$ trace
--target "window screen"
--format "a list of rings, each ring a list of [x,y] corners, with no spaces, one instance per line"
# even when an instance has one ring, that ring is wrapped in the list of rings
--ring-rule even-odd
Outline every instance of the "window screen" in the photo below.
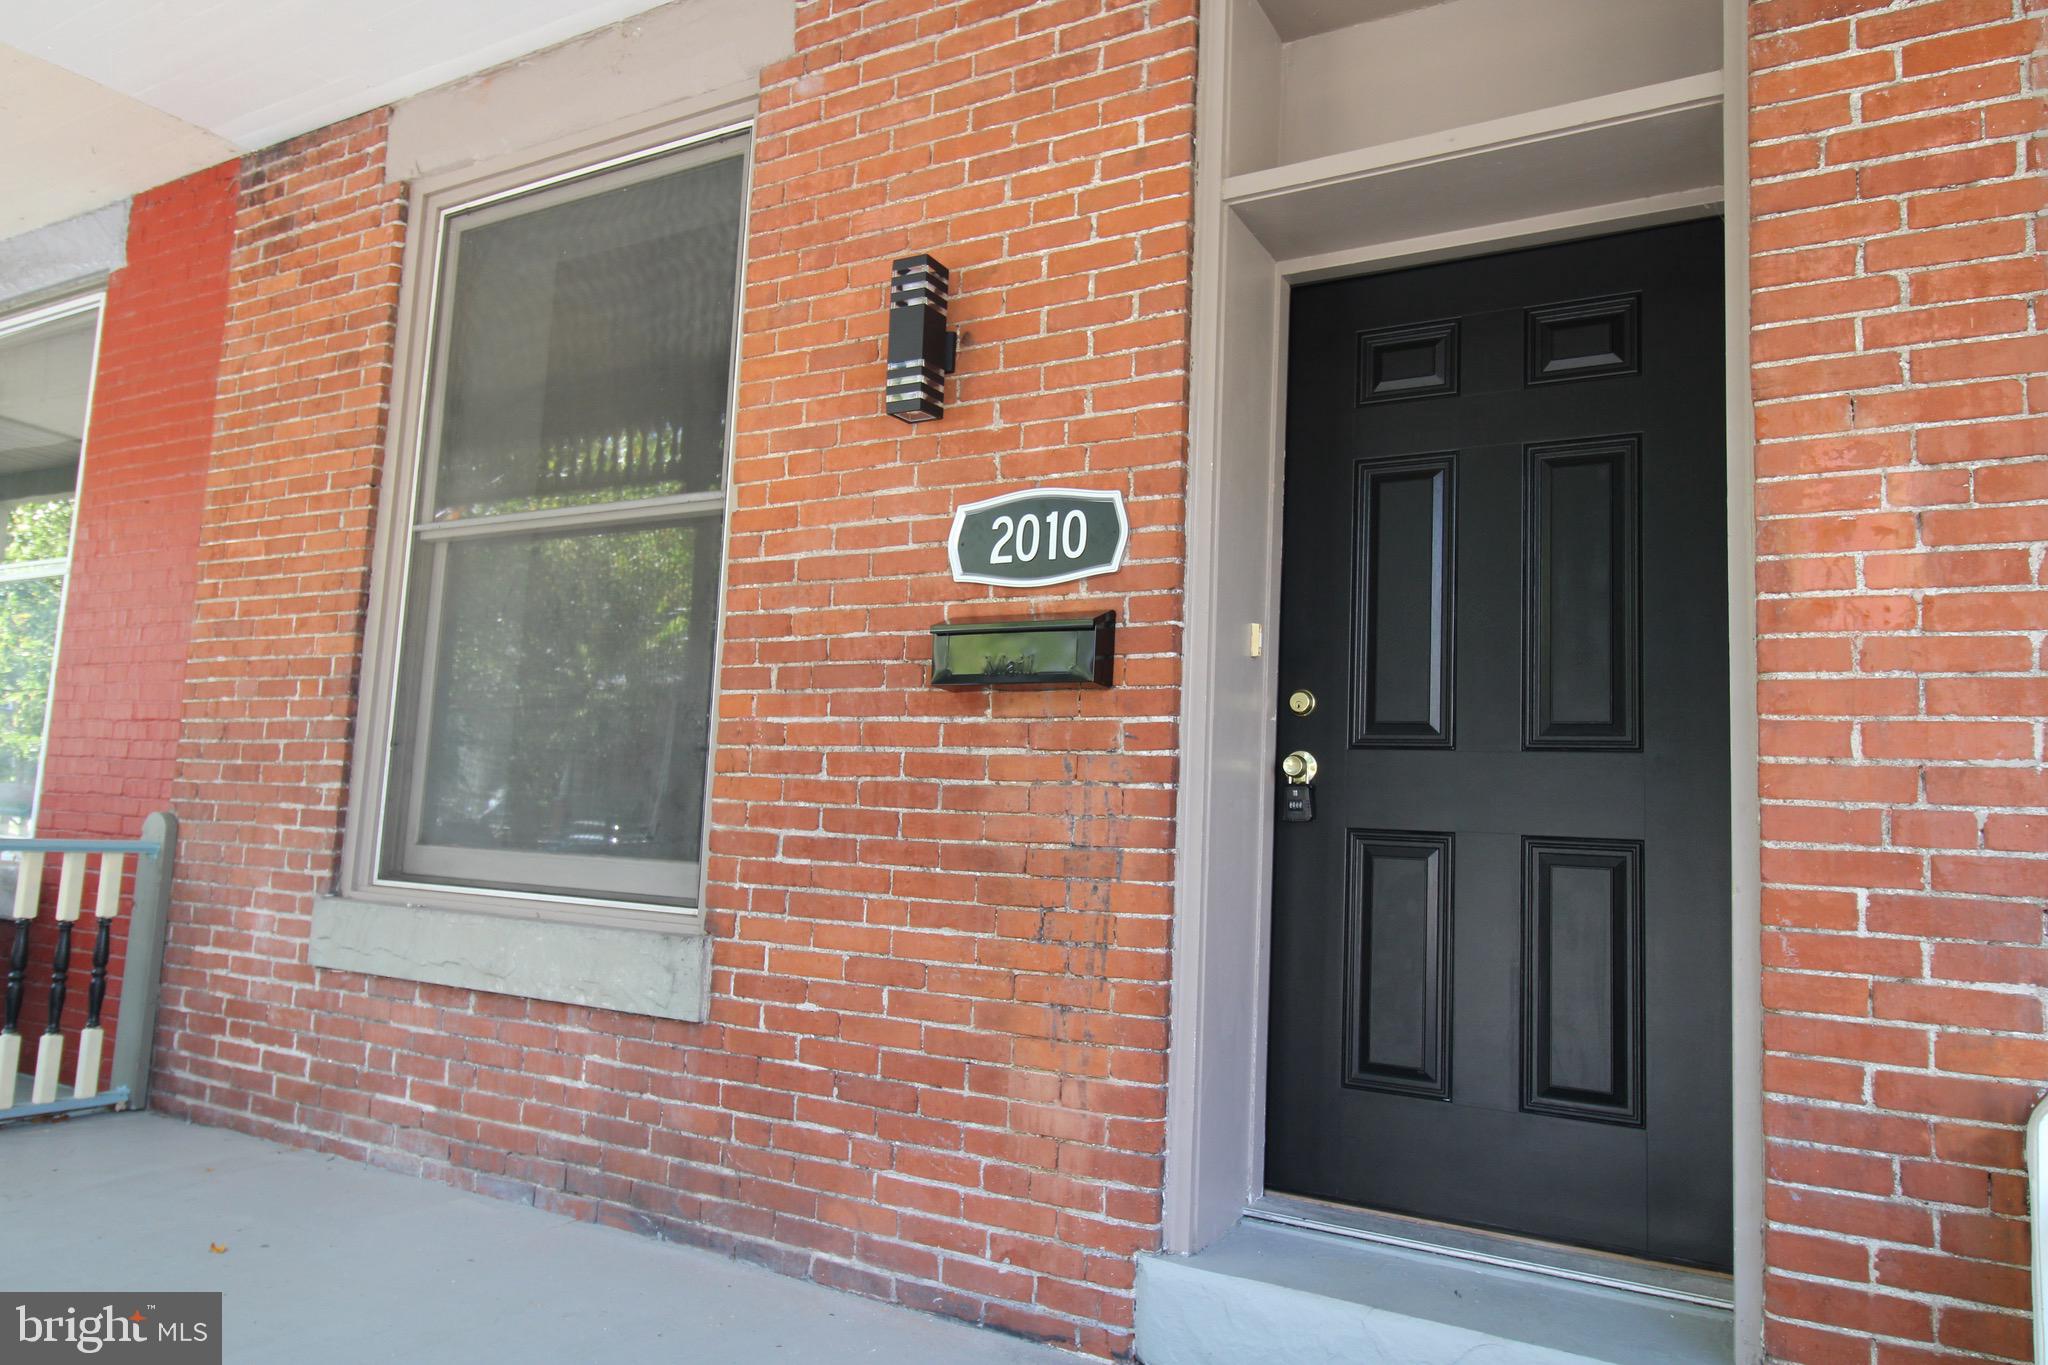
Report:
[[[690,906],[697,898],[725,500],[723,485],[744,183],[744,159],[729,143],[449,214],[445,222],[406,591],[380,866],[388,879]]]

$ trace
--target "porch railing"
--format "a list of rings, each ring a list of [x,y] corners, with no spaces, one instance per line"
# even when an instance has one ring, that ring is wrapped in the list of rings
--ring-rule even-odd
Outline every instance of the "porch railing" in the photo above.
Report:
[[[143,1108],[146,1104],[167,910],[174,867],[177,822],[167,811],[149,815],[137,840],[0,838],[0,854],[18,858],[0,1037],[0,1121],[102,1108]],[[46,860],[60,859],[53,907],[54,936],[47,983],[47,1017],[32,1053],[26,1052],[19,1021],[31,988],[28,978],[31,930],[44,916]],[[93,876],[91,968],[87,978],[85,1020],[68,1068],[64,1014],[71,983],[74,928],[84,912],[88,877]],[[107,1036],[101,1020],[108,987],[113,922],[120,917],[132,859],[133,891],[128,900],[128,934],[121,971],[109,1086],[100,1088]]]

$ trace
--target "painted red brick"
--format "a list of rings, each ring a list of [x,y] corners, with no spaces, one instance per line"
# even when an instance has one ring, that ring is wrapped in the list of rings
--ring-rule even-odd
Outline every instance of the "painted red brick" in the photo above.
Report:
[[[236,168],[231,162],[146,192],[131,203],[125,262],[108,280],[76,521],[75,544],[52,700],[38,833],[47,837],[134,838],[147,814],[169,808],[191,622],[203,486],[211,438],[226,296]],[[83,1028],[94,922],[89,908],[74,936],[66,1028]],[[54,939],[46,922],[31,940],[30,990],[23,1014],[23,1031],[33,1034],[46,1016],[44,984]],[[116,1028],[127,924],[125,916],[114,923],[104,1026]]]
[[[1766,938],[1766,1110],[1769,1139],[1767,1346],[1774,1360],[1866,1364],[2028,1358],[2022,1199],[2018,1124],[2048,1085],[2040,988],[2048,979],[2042,924],[2048,869],[2042,846],[2044,661],[2030,632],[2041,629],[2042,542],[2048,541],[2048,404],[2039,221],[2048,187],[2028,162],[2026,138],[2042,118],[2039,8],[2013,0],[1852,3],[1847,0],[1758,0],[1751,9],[1759,71],[1750,84],[1757,158],[1752,275],[1760,332],[1756,363],[1761,733]]]

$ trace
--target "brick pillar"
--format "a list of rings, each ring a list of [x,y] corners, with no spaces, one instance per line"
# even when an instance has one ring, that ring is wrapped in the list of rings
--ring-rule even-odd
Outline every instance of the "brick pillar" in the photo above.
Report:
[[[237,166],[231,162],[144,193],[131,205],[125,263],[108,282],[78,502],[75,541],[51,710],[38,832],[47,837],[136,837],[147,814],[169,806],[193,603],[202,501],[224,324]],[[66,1023],[83,1027],[93,927],[89,912],[76,937]],[[115,921],[104,1024],[115,1030],[128,920]],[[53,938],[39,938],[29,981],[43,983]],[[42,991],[31,989],[23,1025],[32,1031],[45,1013]]]
[[[2048,1081],[2042,903],[2048,884],[2048,777],[2043,776],[2044,628],[2048,628],[2048,338],[2042,337],[2043,85],[2041,0],[1760,0],[1752,6],[1753,233],[1763,828],[1769,1351],[1783,1361],[1897,1365],[1957,1357],[2029,1358],[2027,1230],[2019,1128]]]
[[[1195,28],[1190,0],[814,2],[799,5],[796,56],[765,74],[752,212],[708,903],[719,942],[717,1020],[753,1087],[733,1094],[735,1141],[797,1155],[763,1159],[759,1178],[790,1184],[801,1216],[848,1230],[854,1268],[820,1267],[830,1282],[1099,1352],[1129,1347],[1133,1253],[1157,1243],[1179,663]],[[951,582],[943,542],[956,504],[1035,482],[1123,491],[1134,527],[1126,567],[1100,582],[1019,594]],[[940,693],[923,685],[931,625],[946,620],[1091,612],[1119,614],[1114,690]],[[912,429],[881,415],[886,284],[891,257],[928,250],[951,269],[961,368],[942,422]]]
[[[377,111],[253,155],[239,163],[226,321],[173,795],[182,835],[164,975],[157,1090],[151,1101],[189,1116],[275,1134],[281,1124],[334,1131],[370,1107],[353,1074],[323,1069],[361,1056],[360,1025],[314,1028],[304,947],[312,893],[331,884],[340,836],[375,496],[382,459],[403,229],[403,189],[384,184],[384,114]],[[295,1111],[325,1084],[336,1116],[316,1125]]]

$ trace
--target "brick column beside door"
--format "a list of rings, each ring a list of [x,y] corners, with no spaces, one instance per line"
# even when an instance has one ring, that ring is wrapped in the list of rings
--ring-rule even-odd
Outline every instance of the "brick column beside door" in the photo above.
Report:
[[[709,904],[720,940],[716,1015],[731,1053],[731,1140],[764,1150],[747,1164],[753,1201],[789,1209],[791,1234],[826,1255],[816,1273],[832,1282],[1098,1352],[1128,1348],[1133,1252],[1155,1245],[1159,1220],[1179,663],[1195,22],[1191,0],[1022,4],[1001,0],[815,1],[798,6],[795,58],[765,74],[750,233]],[[955,505],[1033,483],[1121,490],[1133,525],[1126,566],[1096,583],[1019,593],[952,583],[943,542]],[[930,626],[947,619],[1084,614],[1110,607],[1119,614],[1114,690],[939,693],[924,685]],[[889,259],[924,250],[951,268],[961,368],[943,421],[912,429],[879,414]],[[766,1232],[784,1225],[764,1209],[746,1221]]]
[[[2048,775],[2043,772],[2044,634],[2048,624],[2048,340],[2043,327],[2043,0],[1760,0],[1751,7],[1752,226],[1763,833],[1769,1352],[1784,1361],[1900,1364],[1962,1358],[2028,1359],[2029,1293],[2021,1124],[2048,1084],[2042,901],[2048,894]]]

